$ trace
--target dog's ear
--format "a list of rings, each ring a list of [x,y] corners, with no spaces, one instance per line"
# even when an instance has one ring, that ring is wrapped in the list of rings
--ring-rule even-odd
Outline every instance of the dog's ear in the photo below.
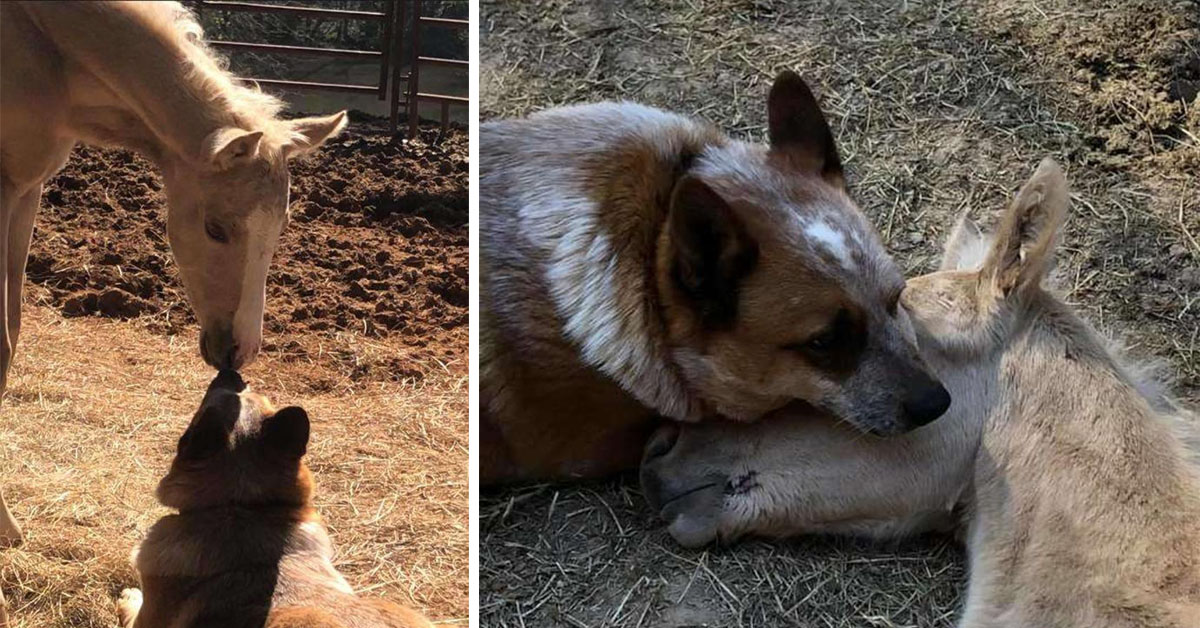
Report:
[[[297,459],[301,458],[306,452],[309,439],[310,425],[309,419],[305,410],[297,406],[289,406],[278,411],[270,417],[264,420],[262,428],[263,438],[268,447],[288,458]]]
[[[673,194],[668,217],[668,232],[674,254],[670,270],[672,280],[700,316],[702,324],[709,329],[727,327],[736,317],[739,282],[753,269],[758,257],[758,246],[748,234],[732,208],[719,194],[697,177],[685,176],[677,184]]]
[[[177,459],[189,461],[198,461],[207,459],[224,449],[228,446],[229,431],[225,426],[226,421],[221,415],[223,408],[218,405],[206,406],[181,437],[177,446]]]
[[[771,152],[782,156],[796,168],[816,172],[833,184],[844,188],[844,179],[842,167],[832,132],[813,93],[802,79],[792,71],[782,71],[775,80],[768,97],[768,123]]]
[[[991,247],[981,269],[980,281],[992,288],[994,294],[1001,298],[1037,287],[1054,265],[1054,249],[1058,234],[1065,220],[1069,198],[1067,183],[1062,168],[1049,157],[1041,162],[1035,173],[1021,189],[1001,220]]]

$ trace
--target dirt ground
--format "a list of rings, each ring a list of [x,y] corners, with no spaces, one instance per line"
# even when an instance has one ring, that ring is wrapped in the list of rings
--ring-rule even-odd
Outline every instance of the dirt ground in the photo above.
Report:
[[[269,279],[263,355],[243,373],[251,386],[282,404],[303,405],[314,420],[309,462],[318,484],[316,500],[338,549],[336,564],[358,591],[413,605],[437,620],[465,622],[468,613],[467,394],[467,136],[456,130],[441,138],[432,126],[411,142],[389,138],[376,120],[353,115],[350,129],[313,157],[292,165],[292,222],[285,231]],[[0,553],[0,579],[19,628],[115,626],[112,602],[122,587],[137,585],[127,558],[146,528],[166,512],[155,504],[152,492],[213,372],[198,359],[196,327],[165,240],[165,201],[160,180],[148,163],[125,151],[80,148],[46,190],[32,248],[22,337],[0,420],[0,460],[7,499],[29,535],[24,547]]]
[[[630,99],[709,119],[739,138],[761,139],[765,134],[765,94],[776,71],[792,67],[817,88],[838,140],[852,191],[908,273],[931,271],[953,219],[966,210],[986,222],[1046,154],[1066,165],[1073,188],[1073,213],[1057,272],[1069,298],[1102,330],[1124,339],[1134,356],[1163,362],[1184,402],[1200,404],[1200,4],[1190,0],[944,0],[937,2],[771,2],[742,0],[588,3],[544,1],[481,3],[481,109],[485,117],[516,116],[555,105],[605,99]],[[950,626],[955,618],[965,576],[961,552],[950,539],[932,538],[883,547],[842,540],[805,539],[780,543],[751,542],[695,552],[677,548],[648,510],[633,478],[577,486],[530,486],[486,493],[481,509],[481,610],[483,626]]]

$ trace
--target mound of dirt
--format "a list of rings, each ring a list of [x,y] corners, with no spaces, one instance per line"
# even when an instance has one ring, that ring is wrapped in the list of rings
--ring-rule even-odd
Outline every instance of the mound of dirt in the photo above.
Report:
[[[370,338],[385,338],[411,348],[409,359],[447,361],[466,352],[468,275],[468,141],[465,133],[453,130],[442,138],[432,127],[410,142],[388,136],[379,122],[356,120],[348,130],[312,157],[292,163],[292,222],[283,234],[268,280],[266,320],[267,350],[272,350],[271,335],[348,331]],[[172,260],[165,233],[166,202],[161,179],[151,164],[131,152],[79,147],[64,170],[46,185],[27,271],[33,299],[53,306],[66,315],[138,318],[160,334],[192,333],[195,320]],[[294,338],[282,342],[289,355],[307,356]]]

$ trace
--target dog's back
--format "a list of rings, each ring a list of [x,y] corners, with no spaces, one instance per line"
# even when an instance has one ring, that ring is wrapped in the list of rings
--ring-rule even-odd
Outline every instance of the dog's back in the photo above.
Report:
[[[142,584],[142,591],[126,590],[118,604],[123,626],[137,628],[185,628],[215,626],[229,628],[427,628],[432,625],[416,611],[383,601],[359,598],[332,564],[333,546],[321,519],[311,504],[313,486],[310,472],[302,461],[308,443],[308,416],[297,406],[275,411],[263,397],[246,392],[238,376],[226,371],[215,380],[201,408],[181,439],[170,472],[160,483],[157,493],[161,503],[180,512],[162,518],[149,530],[134,559]]]
[[[579,347],[563,333],[568,323],[555,301],[562,298],[562,286],[549,285],[551,276],[593,291],[593,310],[620,308],[618,303],[599,303],[599,285],[610,262],[564,248],[573,242],[583,247],[616,231],[624,262],[644,270],[653,265],[653,250],[665,197],[669,195],[677,175],[679,154],[697,154],[707,145],[726,141],[716,130],[674,114],[631,103],[602,103],[559,108],[520,119],[481,124],[480,162],[481,332],[480,364],[483,478],[487,481],[551,476],[600,475],[635,464],[655,413],[581,359]],[[630,299],[643,298],[642,277],[633,285],[610,286]],[[606,338],[610,344],[644,344],[643,338]],[[612,464],[610,469],[591,468],[588,461]],[[521,452],[509,452],[505,442],[520,443]]]

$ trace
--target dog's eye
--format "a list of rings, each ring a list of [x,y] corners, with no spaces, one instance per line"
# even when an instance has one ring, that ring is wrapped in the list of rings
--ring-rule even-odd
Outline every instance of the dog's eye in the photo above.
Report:
[[[829,329],[818,334],[802,342],[790,343],[782,346],[781,348],[788,351],[806,353],[825,353],[833,349],[837,341],[837,336],[836,329]]]
[[[224,244],[229,241],[228,233],[220,224],[213,220],[210,219],[205,221],[205,233],[213,241]]]
[[[894,316],[898,311],[898,306],[904,288],[895,291],[889,298],[887,305],[887,311]]]
[[[805,344],[806,348],[813,351],[827,351],[832,348],[836,341],[836,332],[832,329],[821,333],[816,336],[809,339]]]

